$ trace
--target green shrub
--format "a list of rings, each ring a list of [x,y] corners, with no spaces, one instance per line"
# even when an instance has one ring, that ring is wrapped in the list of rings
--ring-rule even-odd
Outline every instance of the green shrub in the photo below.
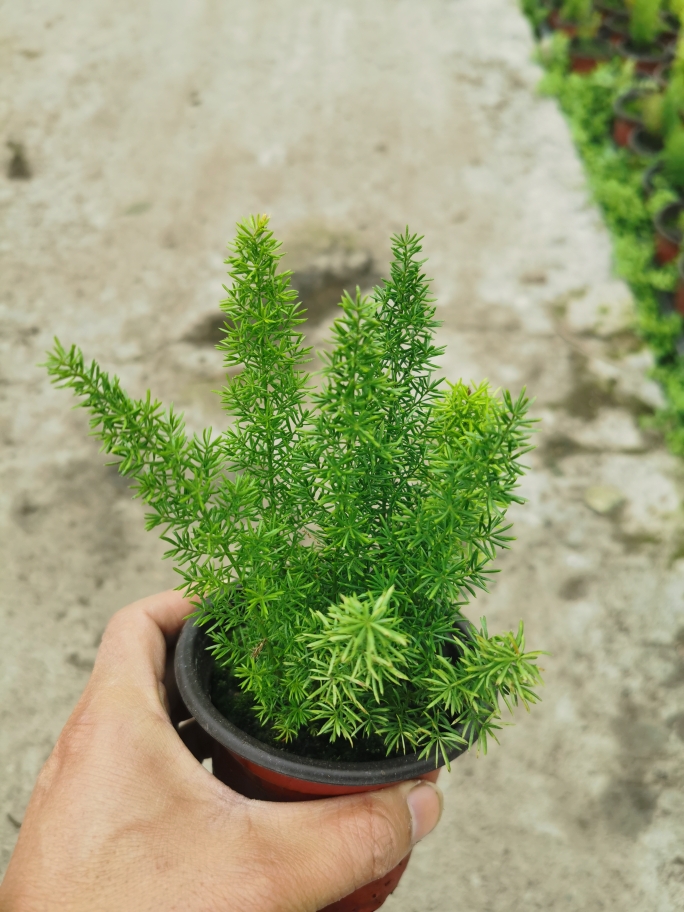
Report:
[[[612,109],[616,98],[633,84],[633,67],[630,62],[613,61],[584,76],[568,73],[562,56],[568,40],[555,36],[548,46],[553,48],[553,54],[540,52],[539,59],[548,67],[540,85],[541,91],[558,99],[584,163],[590,189],[612,234],[615,271],[630,284],[636,304],[636,329],[653,350],[656,360],[655,377],[662,385],[667,401],[666,407],[657,413],[652,423],[663,431],[667,443],[673,452],[684,455],[684,360],[676,351],[676,343],[682,332],[682,317],[676,312],[662,313],[659,303],[659,294],[674,290],[677,279],[675,263],[660,269],[653,264],[654,244],[653,215],[666,204],[678,198],[676,188],[663,176],[656,179],[656,193],[646,201],[642,187],[645,165],[626,150],[616,148],[611,139]],[[668,97],[677,99],[679,91],[677,86]],[[684,59],[680,49],[677,57]]]
[[[485,587],[495,553],[510,541],[504,515],[515,494],[530,427],[525,396],[493,395],[487,386],[443,385],[432,376],[440,350],[433,345],[434,310],[421,266],[419,238],[408,233],[394,237],[390,278],[368,298],[344,296],[319,391],[311,391],[305,365],[310,356],[299,330],[304,318],[286,272],[277,271],[281,254],[263,216],[240,225],[229,264],[232,283],[221,306],[226,316],[222,349],[229,370],[241,369],[223,391],[222,403],[234,420],[226,432],[187,438],[181,418],[150,398],[134,402],[95,362],[86,367],[81,351],[56,344],[47,364],[53,382],[72,387],[92,414],[91,426],[149,508],[147,528],[160,527],[188,592],[199,599],[198,617],[207,627],[216,660],[238,680],[266,729],[286,742],[305,732],[355,742],[366,735],[382,739],[387,752],[413,750],[440,757],[450,748],[496,731],[500,704],[533,703],[539,676],[533,654],[525,653],[523,631],[490,637],[485,624],[468,639],[456,625],[469,598]],[[452,663],[445,650],[455,642],[462,658]]]
[[[654,136],[660,136],[664,133],[665,117],[665,100],[664,93],[656,92],[646,94],[641,101],[641,115],[644,126],[648,133]]]
[[[662,30],[662,25],[660,12],[661,0],[632,0],[629,19],[629,34],[632,42],[637,48],[650,49],[653,45]]]
[[[672,130],[666,141],[663,153],[663,163],[665,176],[676,190],[684,190],[684,128],[681,124]]]

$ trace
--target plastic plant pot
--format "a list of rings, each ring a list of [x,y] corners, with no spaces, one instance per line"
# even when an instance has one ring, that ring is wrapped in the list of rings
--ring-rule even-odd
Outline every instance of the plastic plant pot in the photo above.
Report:
[[[675,309],[680,315],[684,316],[684,262],[680,256],[677,264],[678,272],[678,277],[677,284],[674,296],[674,305]]]
[[[675,201],[665,206],[655,214],[653,221],[656,236],[655,241],[655,260],[660,265],[664,265],[676,259],[679,254],[682,237],[682,232],[677,223],[679,216],[684,210],[684,201]]]
[[[595,0],[594,5],[594,9],[603,17],[613,16],[627,20],[628,18],[628,12],[621,4],[606,2],[606,0]]]
[[[209,685],[213,660],[207,648],[211,642],[205,631],[191,620],[185,624],[176,648],[175,671],[180,694],[189,712],[212,741],[213,774],[231,788],[249,798],[276,801],[301,801],[381,789],[404,781],[422,778],[435,781],[438,774],[434,757],[421,758],[416,754],[397,755],[383,760],[357,763],[309,759],[266,744],[246,733],[221,714],[211,701]],[[325,912],[375,912],[396,887],[408,863],[408,855],[398,866],[382,878],[367,885],[326,908]],[[448,753],[450,762],[465,751],[464,745]],[[468,636],[471,628],[467,622],[459,622],[458,626]],[[458,657],[458,645],[454,642],[452,660]]]
[[[671,13],[665,13],[661,15],[661,20],[663,25],[663,29],[659,37],[659,42],[665,47],[675,47],[679,36],[680,26],[679,20],[677,16]]]
[[[549,25],[553,30],[563,32],[571,38],[575,38],[577,35],[579,26],[575,23],[563,20],[560,15],[560,11],[555,9],[549,14],[548,21]]]
[[[624,58],[633,60],[634,64],[635,72],[645,75],[653,75],[657,68],[671,61],[672,57],[671,49],[656,45],[646,50],[636,47],[628,40],[623,40],[617,46],[618,51]]]
[[[629,36],[628,23],[628,18],[627,14],[622,14],[614,13],[605,15],[603,21],[603,28],[607,34],[607,39],[611,45],[616,46],[628,40]]]
[[[653,80],[658,84],[661,89],[665,89],[669,83],[672,73],[672,60],[670,59],[658,66],[654,71],[652,75]]]
[[[607,62],[612,57],[612,50],[609,44],[605,42],[596,41],[590,42],[583,42],[576,40],[571,40],[568,51],[571,71],[582,74],[592,72],[599,64]]]
[[[642,191],[645,199],[649,199],[655,191],[655,179],[657,175],[661,173],[663,169],[663,162],[659,160],[650,165],[644,172],[642,179]]]
[[[627,145],[630,151],[641,158],[651,158],[659,154],[663,148],[663,142],[661,138],[650,133],[642,126],[638,126],[630,134]]]
[[[644,96],[648,90],[640,88],[633,88],[618,96],[613,105],[613,139],[618,146],[627,147],[632,133],[638,128],[643,126],[642,119],[633,108],[634,103]]]

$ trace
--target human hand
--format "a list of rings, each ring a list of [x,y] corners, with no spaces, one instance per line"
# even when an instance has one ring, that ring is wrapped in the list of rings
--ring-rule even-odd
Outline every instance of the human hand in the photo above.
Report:
[[[136,602],[114,615],[105,632],[90,681],[38,778],[0,894],[0,912],[171,912],[305,912],[319,909],[390,871],[439,820],[442,796],[433,784],[410,782],[376,792],[297,803],[264,802],[245,799],[214,778],[189,751],[172,725],[164,682],[167,646],[173,644],[192,605],[173,590]]]

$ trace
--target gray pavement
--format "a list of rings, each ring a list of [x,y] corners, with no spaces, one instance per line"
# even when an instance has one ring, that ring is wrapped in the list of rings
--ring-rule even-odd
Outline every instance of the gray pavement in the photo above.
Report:
[[[423,234],[443,326],[444,374],[529,390],[542,423],[523,489],[530,502],[514,512],[516,540],[490,593],[471,607],[472,618],[486,612],[492,630],[527,621],[529,646],[548,650],[544,702],[528,716],[522,711],[486,757],[466,756],[444,777],[446,812],[439,831],[420,845],[387,912],[671,911],[684,906],[684,543],[682,466],[640,422],[659,401],[659,391],[646,377],[651,360],[631,331],[631,302],[625,288],[611,278],[609,240],[588,197],[568,132],[553,102],[536,97],[531,35],[513,0],[327,0],[167,3],[28,0],[1,6],[0,117],[6,164],[22,143],[31,179],[0,178],[0,544],[2,657],[0,670],[0,868],[6,865],[35,777],[88,677],[102,629],[115,609],[175,582],[159,541],[142,530],[142,510],[87,436],[87,417],[35,367],[53,336],[78,343],[140,395],[145,389],[185,410],[191,429],[223,422],[214,390],[221,384],[221,357],[213,350],[225,246],[238,217],[267,210],[313,315],[308,335],[321,344],[332,319],[334,299],[344,285],[369,285],[387,264],[390,233],[407,224]]]

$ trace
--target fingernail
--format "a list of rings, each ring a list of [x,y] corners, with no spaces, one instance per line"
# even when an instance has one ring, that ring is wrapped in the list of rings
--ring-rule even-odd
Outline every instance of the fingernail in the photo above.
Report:
[[[412,820],[412,844],[416,844],[435,828],[441,816],[443,808],[443,796],[441,790],[431,782],[421,781],[410,790],[407,800]]]

